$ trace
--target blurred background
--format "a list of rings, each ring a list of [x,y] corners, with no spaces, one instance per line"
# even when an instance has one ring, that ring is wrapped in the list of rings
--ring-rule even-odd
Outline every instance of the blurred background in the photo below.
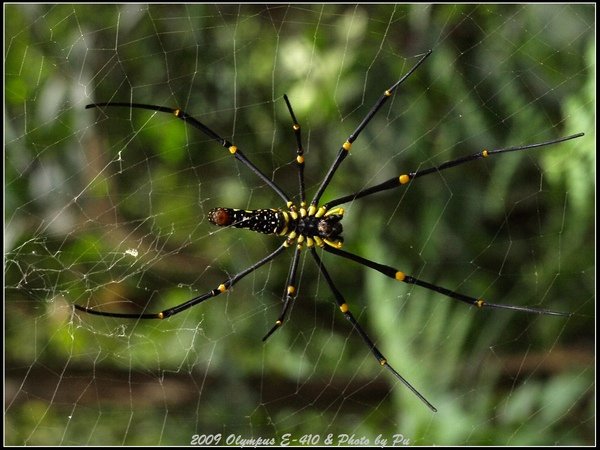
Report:
[[[10,445],[187,445],[197,434],[276,439],[347,434],[368,439],[401,437],[414,445],[583,445],[595,442],[595,212],[595,11],[593,5],[300,5],[6,5],[5,15],[5,442]],[[212,207],[257,208],[283,207],[281,199],[223,148],[170,115],[126,108],[84,109],[86,103],[112,101],[147,103],[181,108],[239,146],[250,159],[292,196],[298,195],[294,137],[282,94],[288,94],[303,131],[308,197],[312,196],[339,148],[384,90],[408,71],[429,48],[434,53],[394,94],[357,140],[322,200],[332,200],[401,174],[482,150],[545,141],[583,131],[585,137],[550,147],[478,161],[419,179],[408,186],[344,205],[344,248],[435,284],[493,302],[571,312],[573,317],[536,316],[500,310],[478,311],[421,288],[400,284],[353,263],[325,253],[323,260],[357,318],[393,366],[440,410],[434,414],[378,364],[340,313],[309,255],[301,258],[298,296],[288,321],[265,344],[260,341],[279,315],[291,251],[247,276],[225,294],[164,321],[138,321],[93,316],[72,310],[75,303],[115,312],[156,312],[209,290],[274,250],[282,240],[241,230],[215,229],[205,217]]]

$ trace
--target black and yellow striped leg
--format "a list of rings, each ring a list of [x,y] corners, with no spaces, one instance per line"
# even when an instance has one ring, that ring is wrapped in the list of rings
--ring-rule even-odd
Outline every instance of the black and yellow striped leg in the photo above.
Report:
[[[301,245],[297,245],[294,253],[286,286],[285,298],[282,310],[275,324],[263,338],[262,341],[266,341],[274,332],[282,326],[286,318],[289,309],[296,297],[297,293],[296,278],[297,270],[301,249]]]
[[[290,204],[289,196],[273,181],[269,178],[244,155],[241,150],[227,140],[223,138],[211,129],[196,119],[180,109],[137,103],[113,102],[105,102],[86,105],[86,109],[92,108],[109,107],[124,107],[142,109],[173,114],[181,120],[199,130],[225,148],[227,148],[234,157],[245,165],[251,170],[284,200],[286,204]]]
[[[511,152],[528,150],[539,147],[551,145],[580,137],[585,133],[578,133],[573,135],[568,136],[545,142],[520,146],[515,146],[506,148],[491,150],[484,150],[474,154],[462,157],[446,162],[441,165],[394,177],[377,185],[365,189],[356,193],[345,196],[331,201],[324,205],[328,209],[344,203],[358,199],[379,192],[399,187],[416,178],[435,173],[478,159],[487,158],[491,155]]]
[[[433,51],[429,50],[404,76],[384,92],[372,108],[367,114],[358,126],[341,147],[334,161],[328,171],[311,203],[316,206],[342,161],[347,157],[353,143],[383,105],[391,96],[394,90],[406,80],[424,61]]]
[[[386,359],[356,320],[350,310],[342,295],[336,287],[328,272],[324,266],[315,249],[311,247],[311,253],[315,261],[335,298],[337,304],[341,311],[354,328],[359,334],[373,355],[378,361],[380,365],[387,369],[429,408],[434,412],[438,410],[388,363]]]
[[[468,296],[418,279],[408,275],[390,266],[384,265],[346,251],[328,246],[324,246],[325,250],[336,255],[352,260],[362,265],[377,271],[390,278],[410,284],[414,284],[439,293],[458,301],[480,308],[492,308],[505,309],[534,314],[564,316],[568,317],[572,314],[550,310],[500,304],[489,303],[483,299]]]
[[[297,120],[290,102],[286,94],[283,95],[284,99],[293,122],[292,126],[297,144],[297,149],[296,164],[298,171],[298,175],[301,206],[303,207],[306,201],[305,194],[305,190],[304,169],[305,165],[304,156],[304,151],[301,139],[301,128],[299,123]]]
[[[108,317],[114,317],[130,319],[164,319],[183,311],[206,300],[217,296],[227,291],[232,286],[244,277],[276,257],[288,246],[284,243],[273,252],[259,261],[225,281],[217,287],[208,292],[176,306],[157,313],[144,313],[140,314],[126,313],[116,313],[101,311],[88,307],[75,304],[74,307],[78,310],[83,311],[90,314]]]

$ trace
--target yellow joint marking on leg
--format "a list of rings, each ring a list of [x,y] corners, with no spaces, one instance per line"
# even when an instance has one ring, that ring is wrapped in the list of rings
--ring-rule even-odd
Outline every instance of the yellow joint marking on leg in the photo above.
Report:
[[[395,279],[399,281],[404,281],[405,277],[405,274],[403,272],[399,271],[395,273]]]
[[[385,96],[390,97],[392,94],[393,93],[389,90],[386,90],[384,93]]]
[[[312,204],[309,207],[308,211],[308,215],[311,216],[313,216],[317,210],[316,206]]]
[[[233,145],[232,144],[229,148],[229,150],[231,154],[235,154],[236,153],[238,149],[237,150],[237,146]]]
[[[295,287],[291,285],[290,284],[287,288],[287,293],[290,295],[294,294],[295,290]]]
[[[296,131],[300,130],[300,125],[296,123],[292,125],[294,126],[292,127],[294,131]]]
[[[314,240],[312,238],[308,237],[307,239],[306,237],[306,243],[307,247],[311,248],[312,247],[314,246]]]
[[[475,302],[475,305],[479,308],[481,308],[487,303],[482,299],[481,298],[479,299]]]
[[[295,211],[291,210],[290,213],[290,217],[291,215],[292,219],[296,220],[298,217],[298,213]]]
[[[302,244],[304,242],[305,236],[303,235],[299,235],[301,236],[298,236],[297,242],[298,244]]]
[[[160,319],[164,319],[164,315],[163,312],[161,312],[157,314],[157,317]]]
[[[405,174],[401,174],[403,175],[400,175],[399,180],[400,184],[407,184],[410,180],[410,176]]]
[[[352,145],[353,144],[347,141],[342,145],[343,150],[349,151],[351,149]]]
[[[289,233],[288,238],[288,239],[292,240],[296,238],[297,234],[295,231],[293,231]]]
[[[280,236],[284,236],[286,235],[288,230],[288,227],[287,224],[279,234]]]
[[[225,285],[224,284],[220,284],[217,289],[221,292],[221,293],[226,292],[227,289]]]
[[[339,240],[333,241],[328,239],[324,239],[324,242],[328,245],[337,249],[340,249],[342,246],[343,245],[341,241]]]
[[[321,206],[318,210],[316,214],[315,215],[316,218],[320,218],[321,217],[325,214],[327,210],[325,206]]]
[[[296,160],[298,164],[304,164],[304,157],[299,155],[300,156],[297,156]]]
[[[379,362],[381,366],[383,366],[387,365],[387,360],[385,359],[381,359]]]
[[[324,247],[325,244],[324,243],[323,239],[322,239],[318,236],[314,236],[314,238],[313,238],[315,242],[318,247]]]
[[[277,320],[275,324],[275,326],[279,327],[280,326],[282,325],[282,321],[281,320]]]
[[[489,155],[489,151],[486,149],[484,149],[481,154],[483,156],[481,157],[487,158]]]
[[[173,112],[173,113],[176,117],[180,117],[181,115],[181,110],[179,109],[175,109]]]
[[[346,314],[349,310],[348,304],[344,303],[339,306],[339,307],[342,313]]]
[[[343,216],[345,211],[344,208],[340,207],[336,207],[326,212],[325,216],[334,215],[338,215]]]
[[[294,206],[292,201],[288,201],[286,204],[286,205],[288,209],[293,208],[293,206]]]
[[[300,210],[300,215],[301,217],[305,217],[307,215],[307,211],[305,207],[302,204],[300,208],[299,212]]]

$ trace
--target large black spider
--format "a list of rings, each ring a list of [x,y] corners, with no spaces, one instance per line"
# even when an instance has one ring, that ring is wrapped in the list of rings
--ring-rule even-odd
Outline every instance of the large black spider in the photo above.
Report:
[[[297,142],[296,166],[298,174],[300,205],[294,204],[286,193],[247,158],[239,148],[196,119],[180,109],[137,103],[109,102],[89,104],[85,108],[112,107],[136,108],[169,113],[196,128],[228,150],[234,157],[250,169],[284,200],[285,208],[246,210],[219,207],[211,210],[208,215],[209,221],[218,226],[230,226],[249,229],[256,232],[280,236],[285,240],[277,249],[251,266],[228,278],[214,289],[180,304],[157,313],[114,313],[74,304],[76,309],[93,315],[130,319],[164,319],[223,293],[247,275],[273,259],[290,247],[294,248],[282,310],[274,326],[264,335],[263,342],[283,324],[289,309],[296,296],[296,281],[299,258],[303,247],[307,248],[328,285],[340,310],[358,333],[379,363],[387,369],[433,411],[438,411],[428,400],[393,368],[353,316],[343,296],[337,288],[317,252],[316,248],[356,262],[396,280],[423,287],[464,303],[478,307],[499,308],[535,314],[566,316],[571,314],[543,309],[492,303],[447,289],[413,277],[390,266],[378,263],[341,249],[343,241],[341,221],[345,212],[339,205],[386,190],[393,189],[407,184],[418,178],[475,160],[513,151],[522,151],[567,141],[584,135],[580,133],[545,142],[483,151],[446,162],[440,165],[407,173],[362,190],[319,205],[319,201],[343,160],[347,157],[353,143],[374,116],[395,91],[421,64],[431,53],[431,49],[400,79],[385,91],[342,146],[310,203],[306,204],[304,174],[304,155],[300,127],[287,96],[283,96],[293,122],[292,128]]]

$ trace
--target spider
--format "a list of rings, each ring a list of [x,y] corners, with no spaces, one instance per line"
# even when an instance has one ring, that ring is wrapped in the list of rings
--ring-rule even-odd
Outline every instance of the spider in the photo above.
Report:
[[[246,276],[277,257],[289,248],[294,248],[281,311],[274,325],[263,338],[264,342],[283,324],[296,297],[297,270],[301,251],[306,248],[314,260],[318,269],[324,278],[341,312],[360,336],[376,360],[425,404],[433,412],[438,411],[423,395],[395,370],[354,317],[344,297],[335,284],[316,249],[350,260],[398,281],[423,287],[458,301],[480,308],[496,308],[543,315],[568,316],[572,314],[556,311],[488,302],[482,298],[473,297],[415,278],[395,268],[343,250],[342,223],[345,211],[339,205],[381,192],[404,186],[419,178],[476,160],[510,152],[523,151],[554,144],[581,137],[584,132],[544,142],[482,151],[455,159],[436,166],[406,173],[378,184],[320,205],[319,202],[342,162],[348,155],[353,143],[394,92],[426,59],[433,52],[429,49],[409,71],[384,92],[339,150],[310,203],[306,202],[304,174],[305,161],[300,127],[287,95],[283,97],[292,120],[292,128],[297,145],[296,164],[299,187],[299,205],[295,204],[285,192],[246,157],[238,147],[181,109],[137,103],[109,102],[89,104],[84,108],[123,107],[169,113],[198,130],[228,150],[231,155],[252,171],[268,186],[284,200],[285,208],[246,210],[220,207],[209,210],[208,219],[212,224],[222,227],[244,228],[255,232],[280,236],[284,242],[274,251],[245,269],[225,280],[215,288],[178,305],[156,313],[124,313],[103,311],[75,304],[75,309],[91,314],[108,317],[130,319],[165,319],[225,292]]]

